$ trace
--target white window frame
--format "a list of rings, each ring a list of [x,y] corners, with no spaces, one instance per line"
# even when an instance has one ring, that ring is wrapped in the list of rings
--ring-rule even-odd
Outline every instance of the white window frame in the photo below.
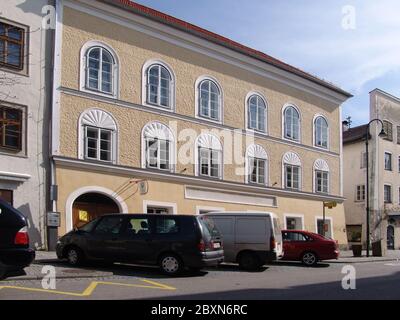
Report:
[[[282,188],[287,190],[290,191],[301,191],[303,188],[302,189],[303,172],[301,160],[297,153],[291,152],[291,151],[285,153],[282,158]],[[296,189],[286,188],[286,182],[285,167],[286,165],[295,166],[299,167],[299,189]]]
[[[198,78],[195,83],[195,116],[196,118],[220,124],[223,124],[224,118],[224,94],[221,86],[218,80],[213,77],[204,75]],[[200,103],[200,84],[204,81],[210,81],[214,82],[218,89],[220,94],[219,97],[219,119],[217,120],[211,118],[205,117],[200,115],[200,111],[201,107],[199,101]]]
[[[85,143],[84,141],[85,149],[85,160],[90,160],[99,161],[107,163],[112,163],[113,161],[113,131],[109,129],[107,129],[85,125]],[[102,131],[110,133],[110,141],[111,147],[109,151],[110,155],[110,160],[105,160],[101,159],[101,150],[102,152],[101,145],[101,135]],[[97,142],[96,151],[97,153],[96,158],[92,158],[88,156],[88,137],[87,133],[88,129],[96,130],[97,132]]]
[[[174,215],[178,214],[177,203],[170,202],[166,202],[147,200],[143,200],[143,213],[147,215],[147,211],[148,207],[163,208],[167,208],[171,210],[169,214]]]
[[[170,153],[171,147],[170,148],[171,141],[157,138],[151,138],[147,137],[146,139],[145,137],[146,159],[146,168],[151,169],[153,169],[165,171],[171,171],[171,166],[170,161],[171,157]],[[153,167],[154,166],[150,166],[150,155],[149,142],[150,140],[154,140],[157,145],[157,166]],[[165,169],[161,168],[161,143],[164,142],[168,144],[168,152],[169,158],[167,159],[166,160],[169,166]]]
[[[206,206],[196,206],[196,215],[200,215],[200,211],[204,211],[213,212],[222,212],[226,211],[224,207],[220,207]]]
[[[212,134],[208,133],[203,133],[198,136],[195,142],[195,150],[194,154],[195,158],[194,160],[195,166],[195,175],[199,177],[207,177],[211,179],[218,179],[223,180],[224,172],[224,164],[223,166],[224,160],[224,153],[222,144],[218,137]],[[220,156],[219,171],[219,177],[208,176],[200,174],[200,151],[199,153],[200,148],[203,148],[211,150],[218,151]]]
[[[119,73],[120,60],[115,50],[110,46],[100,41],[89,41],[82,46],[80,53],[80,74],[79,85],[81,91],[101,96],[110,98],[119,99],[120,83],[120,71]],[[111,55],[114,60],[112,79],[112,93],[107,93],[100,91],[95,90],[88,88],[87,83],[87,76],[88,54],[91,49],[98,47],[108,51]]]
[[[78,122],[78,158],[83,160],[87,159],[86,156],[86,127],[91,127],[98,128],[111,131],[112,133],[111,137],[112,149],[112,161],[106,161],[106,163],[118,164],[118,155],[119,145],[118,147],[119,139],[118,141],[119,132],[117,123],[114,117],[108,112],[101,109],[95,108],[90,108],[81,113]],[[103,161],[90,158],[87,160],[99,161]]]
[[[142,105],[153,108],[170,112],[176,112],[176,76],[171,66],[165,62],[159,59],[152,59],[145,62],[142,68]],[[162,106],[157,104],[149,103],[147,98],[148,98],[147,86],[148,82],[148,71],[152,65],[159,65],[165,68],[169,73],[171,78],[170,85],[170,104],[169,108]]]
[[[393,188],[391,184],[387,183],[384,184],[383,196],[384,204],[392,204],[393,202]],[[386,202],[385,197],[385,187],[389,187],[390,189],[390,201],[388,202]]]
[[[356,185],[355,196],[355,202],[365,202],[366,196],[366,185],[364,184],[360,184],[362,185]],[[358,188],[360,188],[360,199],[358,199]],[[363,196],[364,193],[364,198]]]
[[[335,239],[334,234],[334,230],[333,217],[329,216],[326,216],[325,219],[325,221],[329,221],[331,229],[331,238],[334,239]],[[323,216],[315,216],[315,233],[318,234],[318,220],[323,220]]]
[[[389,172],[393,171],[393,156],[392,152],[386,151],[384,153],[384,169],[385,171],[389,171]],[[386,166],[386,155],[390,155],[390,169],[387,169]]]
[[[266,151],[261,145],[256,144],[253,144],[249,145],[246,151],[245,160],[245,183],[248,184],[259,185],[268,186],[269,184],[269,159],[268,155]],[[264,183],[259,183],[251,182],[250,179],[250,159],[254,159],[252,158],[263,160],[265,161]]]
[[[143,169],[151,169],[155,170],[168,171],[172,173],[175,172],[176,166],[176,141],[175,136],[171,129],[166,125],[160,122],[156,121],[151,121],[144,126],[142,130],[141,137],[141,163]],[[149,167],[147,165],[147,140],[150,139],[169,140],[169,157],[170,155],[169,164],[169,170],[165,169],[160,169]]]
[[[302,132],[301,128],[302,124],[302,115],[299,108],[294,104],[292,103],[288,103],[283,106],[281,115],[282,119],[282,139],[288,141],[289,141],[300,144],[302,140]],[[298,112],[299,118],[299,136],[298,140],[287,138],[285,132],[285,112],[288,107],[292,107]]]
[[[304,214],[299,214],[285,213],[284,216],[284,230],[287,230],[287,223],[286,219],[288,218],[292,218],[301,219],[301,230],[305,230],[304,218]]]
[[[330,175],[330,171],[328,163],[324,160],[322,159],[318,159],[314,162],[313,169],[313,192],[319,194],[329,194],[331,189],[330,186],[330,182],[331,178]],[[317,171],[327,173],[328,177],[328,185],[327,183],[328,190],[326,193],[317,191],[317,185],[316,181]]]
[[[320,149],[325,150],[329,150],[330,146],[330,128],[328,119],[323,115],[321,114],[316,114],[313,119],[313,146]],[[316,123],[319,118],[321,118],[325,120],[327,125],[327,145],[326,147],[317,145],[316,137],[317,133],[316,130],[317,128]]]
[[[266,98],[260,93],[255,91],[251,91],[246,95],[245,102],[245,127],[247,131],[265,135],[268,135],[268,104]],[[259,129],[250,128],[250,119],[249,114],[250,110],[249,106],[251,105],[249,103],[250,99],[254,96],[258,96],[264,102],[265,108],[265,121],[264,125],[265,129],[264,131],[258,130]]]

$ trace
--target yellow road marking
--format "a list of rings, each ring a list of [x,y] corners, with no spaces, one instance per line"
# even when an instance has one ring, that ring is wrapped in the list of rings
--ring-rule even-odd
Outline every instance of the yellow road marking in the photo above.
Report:
[[[91,296],[98,285],[103,285],[118,286],[127,287],[146,288],[150,289],[171,290],[176,290],[176,288],[167,285],[152,281],[143,279],[140,279],[140,281],[150,284],[150,285],[133,284],[117,283],[110,282],[94,281],[90,283],[90,284],[82,293],[68,292],[46,289],[35,288],[14,286],[0,286],[0,290],[5,289],[12,289],[26,291],[48,293],[64,295],[79,297],[86,297]]]

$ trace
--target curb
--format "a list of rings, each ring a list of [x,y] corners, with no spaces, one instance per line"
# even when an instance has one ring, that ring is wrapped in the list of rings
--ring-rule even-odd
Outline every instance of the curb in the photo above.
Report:
[[[57,276],[57,279],[82,279],[93,278],[108,277],[114,275],[112,274],[98,274],[94,275],[86,274],[88,275],[68,276]],[[12,277],[1,280],[1,282],[6,282],[25,281],[38,280],[42,280],[44,275],[40,275],[42,276],[24,276],[16,278],[12,278]]]
[[[359,263],[365,263],[382,262],[386,262],[399,261],[400,259],[396,258],[389,258],[385,259],[367,260],[361,260],[363,261],[357,260],[353,260],[355,261],[349,260],[336,261],[332,260],[327,260],[328,263],[346,264]]]

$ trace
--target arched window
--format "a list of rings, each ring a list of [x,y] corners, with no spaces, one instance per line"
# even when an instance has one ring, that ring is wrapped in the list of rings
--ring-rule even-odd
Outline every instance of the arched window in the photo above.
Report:
[[[314,145],[317,147],[324,148],[328,148],[328,124],[327,120],[323,117],[321,116],[317,116],[314,121]]]
[[[221,121],[222,113],[222,103],[221,90],[218,84],[214,81],[207,78],[199,82],[197,90],[198,100],[198,116],[204,118],[215,121]]]
[[[214,178],[222,178],[222,150],[223,152],[222,144],[216,136],[209,134],[201,134],[196,141],[196,149],[197,165],[196,171],[197,175],[209,177]]]
[[[301,161],[299,157],[296,153],[292,152],[287,152],[283,157],[283,186],[285,189],[300,190],[301,188]]]
[[[264,148],[259,145],[253,144],[247,148],[246,156],[247,178],[246,182],[251,183],[264,185],[268,185],[268,157],[266,152]]]
[[[142,144],[143,148],[142,155],[143,167],[161,170],[173,171],[175,166],[174,147],[175,141],[171,130],[164,124],[157,122],[151,122],[144,127],[142,134]]]
[[[99,109],[90,109],[83,113],[80,118],[80,132],[79,136],[80,154],[80,158],[83,159],[111,162],[115,163],[117,156],[117,126],[115,121],[109,113]]]
[[[160,64],[156,63],[148,67],[147,72],[147,84],[146,82],[147,93],[146,95],[147,103],[153,105],[168,109],[172,109],[172,102],[173,82],[171,74],[168,69],[164,66]]]
[[[322,159],[319,159],[315,161],[314,166],[314,192],[319,193],[325,193],[325,194],[329,193],[329,167],[326,161]]]
[[[86,62],[86,85],[87,89],[96,91],[107,94],[113,94],[114,85],[113,81],[114,79],[114,75],[115,61],[112,55],[109,51],[102,47],[92,47],[87,51]]]
[[[90,41],[85,43],[81,49],[80,56],[81,60],[80,71],[80,90],[87,91],[100,95],[117,98],[118,97],[119,83],[119,60],[117,54],[111,47],[104,43],[97,41]]]
[[[260,95],[254,94],[249,97],[247,104],[247,108],[248,116],[247,114],[248,122],[248,128],[254,130],[262,132],[266,132],[266,123],[267,111],[266,104],[263,98]]]
[[[300,141],[300,115],[298,110],[293,106],[288,106],[284,109],[283,116],[284,138],[296,141]]]

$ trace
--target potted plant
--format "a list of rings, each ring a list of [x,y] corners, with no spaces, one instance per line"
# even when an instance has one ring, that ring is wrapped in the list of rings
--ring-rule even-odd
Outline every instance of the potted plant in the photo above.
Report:
[[[355,257],[361,257],[362,253],[361,233],[361,232],[356,231],[358,232],[352,232],[351,235],[352,249],[354,258]]]

